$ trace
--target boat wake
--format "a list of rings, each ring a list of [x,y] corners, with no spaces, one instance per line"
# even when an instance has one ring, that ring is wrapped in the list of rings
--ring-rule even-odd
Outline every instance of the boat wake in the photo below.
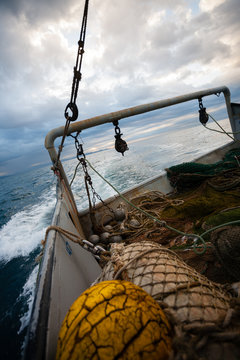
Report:
[[[44,237],[45,228],[50,223],[56,200],[55,197],[55,190],[51,189],[43,195],[40,203],[30,206],[12,216],[10,220],[0,229],[0,261],[6,263],[15,258],[21,256],[27,256],[40,245],[41,241]]]
[[[28,309],[27,310],[20,319],[21,325],[18,331],[18,335],[26,328],[29,322],[33,303],[36,283],[38,271],[39,266],[37,264],[35,267],[28,278],[24,286],[23,287],[22,291],[17,300],[17,301],[21,301],[26,304]]]

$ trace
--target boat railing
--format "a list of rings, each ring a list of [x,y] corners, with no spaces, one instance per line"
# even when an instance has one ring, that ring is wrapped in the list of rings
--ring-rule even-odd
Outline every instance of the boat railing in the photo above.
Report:
[[[225,86],[218,87],[195,92],[171,98],[132,107],[87,119],[76,122],[72,122],[68,128],[67,135],[84,130],[89,128],[107,123],[112,123],[116,121],[155,110],[190,101],[196,99],[200,99],[206,96],[224,94],[227,112],[229,117],[230,123],[233,131],[236,131],[235,118],[231,104],[231,97],[230,90]],[[61,126],[50,131],[45,138],[45,146],[48,151],[53,164],[56,164],[57,158],[57,152],[54,145],[54,142],[56,138],[63,136],[65,127]],[[73,197],[66,175],[60,160],[58,162],[58,169],[72,197]]]

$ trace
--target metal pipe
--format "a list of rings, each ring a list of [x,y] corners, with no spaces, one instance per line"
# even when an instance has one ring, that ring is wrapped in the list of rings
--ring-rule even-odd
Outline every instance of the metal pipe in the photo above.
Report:
[[[230,90],[225,86],[200,91],[176,97],[158,101],[125,109],[107,114],[94,117],[89,119],[83,120],[70,124],[67,135],[79,131],[106,123],[132,116],[148,112],[162,108],[193,100],[202,97],[223,92],[225,97],[226,104],[228,111],[230,108]],[[47,135],[45,139],[45,146],[48,150],[54,147],[54,142],[56,138],[62,136],[64,132],[64,126],[61,126],[50,131]],[[53,160],[51,156],[52,162]]]

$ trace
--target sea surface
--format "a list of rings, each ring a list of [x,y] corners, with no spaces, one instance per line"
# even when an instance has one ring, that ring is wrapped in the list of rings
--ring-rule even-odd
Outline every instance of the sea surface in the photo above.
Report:
[[[56,180],[49,164],[23,173],[0,178],[0,325],[1,359],[17,359],[21,358],[32,306],[38,269],[36,258],[41,250],[41,241],[44,237],[46,228],[50,225],[56,202]],[[112,148],[86,156],[89,160],[103,176],[121,191],[140,183],[163,172],[166,167],[185,161],[190,161],[215,148],[228,142],[228,138],[224,135],[209,131],[198,125],[186,128],[178,127],[168,128],[161,132],[155,137],[151,137],[142,141],[129,142],[129,149],[123,157]],[[72,186],[79,209],[87,208],[87,200],[84,188],[82,184],[83,175],[80,168]],[[114,194],[114,190],[101,180],[96,174],[89,170],[95,189],[103,199]],[[77,161],[75,158],[63,163],[70,180],[72,178]]]

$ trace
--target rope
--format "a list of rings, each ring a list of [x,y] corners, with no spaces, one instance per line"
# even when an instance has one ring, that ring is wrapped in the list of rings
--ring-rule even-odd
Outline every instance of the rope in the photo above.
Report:
[[[225,226],[231,226],[229,225],[239,224],[240,222],[240,220],[236,220],[234,221],[228,222],[214,227],[208,230],[201,234],[201,236],[204,236],[209,233],[217,229],[221,228]]]
[[[74,180],[75,179],[78,168],[81,163],[79,161],[77,165],[75,168],[75,170],[71,181],[69,185],[71,186],[69,187],[71,187]]]
[[[183,232],[170,226],[164,221],[160,220],[139,207],[135,205],[121,194],[115,187],[96,170],[90,162],[86,159],[86,160],[88,164],[94,172],[112,188],[125,202],[138,211],[142,213],[149,218],[160,225],[162,227],[164,227],[181,235],[184,236],[191,238],[195,238],[197,241],[194,242],[193,247],[194,252],[198,255],[202,255],[206,252],[207,248],[208,248],[204,239],[203,238],[205,235],[219,228],[240,223],[240,220],[237,220],[225,223],[218,226],[216,226],[206,231],[200,235],[194,233],[190,234]]]
[[[140,208],[135,205],[121,194],[117,189],[94,168],[90,162],[86,159],[86,161],[92,170],[103,180],[127,203],[131,206],[151,219],[162,227],[164,227],[177,233],[184,236],[196,238],[200,242],[201,246],[197,246],[197,241],[193,244],[193,249],[195,253],[200,255],[205,253],[207,249],[207,246],[202,236],[195,234],[189,234],[176,229],[170,226],[164,221],[162,221],[158,219],[144,210]],[[203,250],[198,251],[197,248],[201,248]]]
[[[52,230],[56,231],[68,238],[71,241],[80,245],[83,245],[82,239],[77,235],[69,231],[57,226],[54,225],[50,225],[46,230],[44,242],[45,243],[47,239],[48,233]]]
[[[213,343],[217,358],[220,358],[222,354],[221,352],[225,346],[230,345],[231,351],[239,349],[240,334],[238,321],[239,315],[239,299],[233,299],[227,312],[224,318],[217,323],[207,324],[186,324],[180,325],[176,318],[173,315],[169,306],[164,309],[168,316],[174,329],[175,336],[173,342],[173,350],[169,359],[170,360],[191,360],[199,358],[199,352],[201,351],[205,356],[200,358],[205,358],[209,351],[208,344]],[[196,348],[198,354],[192,350]],[[220,344],[225,342],[222,348]]]
[[[45,236],[44,240],[41,242],[44,248],[47,240],[48,233],[52,230],[56,231],[63,235],[69,240],[81,246],[86,250],[91,252],[91,249],[85,247],[86,244],[84,244],[83,240],[86,240],[81,238],[80,237],[80,236],[73,233],[60,227],[53,225],[51,225],[46,229]],[[99,256],[99,260],[101,260],[102,266],[110,260],[111,258],[109,251],[101,251],[101,253],[97,256]],[[41,258],[43,254],[43,249],[42,251],[38,257],[37,257],[36,261],[40,261]],[[93,254],[95,254],[94,251]]]
[[[72,86],[71,92],[70,101],[66,107],[64,113],[66,120],[64,131],[61,142],[58,152],[56,161],[54,165],[57,169],[61,153],[63,149],[64,142],[68,132],[69,126],[71,121],[77,120],[78,116],[78,109],[76,103],[79,85],[82,77],[81,68],[84,51],[84,47],[86,34],[87,21],[89,0],[85,0],[85,4],[84,9],[80,34],[80,37],[78,43],[78,48],[76,61],[76,65],[74,66]],[[71,111],[72,115],[69,115],[68,109]]]
[[[213,181],[209,180],[207,182],[211,187],[217,191],[221,191],[220,192],[232,189],[240,184],[240,178],[239,173],[237,178],[234,178],[234,175],[236,174],[232,174],[232,178],[230,183],[229,178],[221,177],[220,176],[217,183]],[[223,173],[227,174],[233,171],[230,169]],[[226,184],[224,180],[227,180],[227,184]]]
[[[232,135],[236,135],[240,133],[240,132],[229,132],[225,131],[225,129],[215,120],[213,116],[208,113],[208,115],[216,124],[222,131],[218,131],[220,130],[210,128],[205,125],[203,126],[207,129],[211,131],[217,132],[223,134],[227,135],[227,136],[233,140],[233,141],[238,142],[240,143],[240,141],[231,136]]]
[[[162,238],[163,233],[161,228],[157,227],[157,223],[153,224],[152,219],[146,218],[146,216],[135,209],[129,209],[125,205],[125,218],[121,224],[112,225],[114,233],[112,236],[117,235],[123,236],[121,235],[126,234],[128,241],[134,240],[139,237],[143,235],[148,238],[149,237],[155,236],[159,233]],[[168,205],[178,206],[184,203],[184,200],[175,199],[171,199],[167,198],[164,194],[158,191],[149,191],[140,196],[131,199],[131,202],[135,204],[137,203],[140,208],[146,211],[157,218],[159,218],[159,212],[165,209]],[[104,228],[103,216],[102,218],[102,225]]]

